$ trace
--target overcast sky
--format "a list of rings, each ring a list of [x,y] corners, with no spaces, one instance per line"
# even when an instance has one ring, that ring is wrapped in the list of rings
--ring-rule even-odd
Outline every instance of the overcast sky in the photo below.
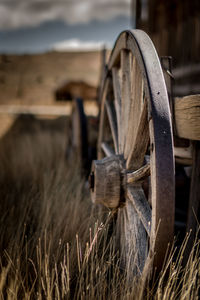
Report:
[[[57,45],[78,45],[85,42],[92,44],[102,42],[106,42],[113,43],[116,36],[122,30],[130,27],[130,14],[131,0],[42,0],[0,0],[0,52],[8,52],[13,53],[45,51],[57,47]]]
[[[0,0],[0,30],[10,29],[14,29],[18,28],[23,27],[35,26],[45,21],[62,20],[68,24],[87,23],[93,20],[98,20],[103,21],[119,16],[130,16],[130,0],[61,0]]]

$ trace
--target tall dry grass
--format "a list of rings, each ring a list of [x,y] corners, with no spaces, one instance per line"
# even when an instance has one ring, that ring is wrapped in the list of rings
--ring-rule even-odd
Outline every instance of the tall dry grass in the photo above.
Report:
[[[114,241],[110,235],[110,229],[111,225],[109,212],[100,213],[91,203],[87,187],[76,162],[66,161],[65,154],[69,127],[68,120],[62,119],[55,121],[40,121],[33,118],[19,118],[9,132],[0,142],[0,299],[197,299],[200,285],[199,241],[197,240],[186,266],[182,267],[182,261],[185,243],[177,255],[175,248],[166,258],[165,266],[158,279],[152,279],[144,285],[141,278],[135,278],[131,283],[127,282],[125,274],[120,270],[118,254],[115,252]]]

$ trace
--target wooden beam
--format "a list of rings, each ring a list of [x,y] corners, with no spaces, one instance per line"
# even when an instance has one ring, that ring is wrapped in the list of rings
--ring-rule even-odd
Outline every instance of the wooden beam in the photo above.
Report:
[[[185,97],[179,98],[175,98],[174,104],[175,112],[175,118],[177,133],[178,136],[182,138],[193,140],[200,140],[200,94],[196,95],[186,96]]]
[[[27,115],[27,114],[47,116],[63,116],[70,115],[71,113],[71,102],[67,103],[63,106],[53,105],[8,105],[0,105],[0,114],[9,115]]]
[[[200,143],[199,141],[197,142],[193,142],[193,160],[192,175],[190,189],[190,195],[188,207],[188,212],[186,228],[186,232],[190,233],[190,235],[186,246],[185,253],[184,262],[187,263],[187,261],[194,243],[196,235],[196,230],[198,230],[200,217],[199,215],[200,211],[200,167],[199,169],[200,161]]]

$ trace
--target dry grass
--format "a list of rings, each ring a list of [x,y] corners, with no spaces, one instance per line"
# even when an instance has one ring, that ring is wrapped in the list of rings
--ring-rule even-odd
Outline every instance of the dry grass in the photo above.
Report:
[[[127,283],[125,275],[120,271],[118,258],[114,251],[114,241],[109,236],[109,213],[104,219],[91,204],[85,181],[81,176],[77,165],[66,161],[65,156],[67,137],[68,120],[62,119],[58,120],[40,121],[30,118],[20,118],[5,137],[0,141],[0,265],[0,299],[197,299],[200,285],[199,243],[197,240],[186,267],[182,268],[182,256],[184,251],[185,243],[177,256],[172,252],[167,257],[164,269],[159,278],[143,286],[142,279],[136,278],[131,284]]]

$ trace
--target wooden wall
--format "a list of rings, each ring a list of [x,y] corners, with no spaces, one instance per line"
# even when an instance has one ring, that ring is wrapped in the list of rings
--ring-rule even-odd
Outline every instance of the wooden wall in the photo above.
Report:
[[[188,62],[200,62],[200,0],[194,0],[147,0],[147,12],[148,20],[143,20],[141,19],[143,11],[145,8],[143,4],[145,0],[137,0],[137,11],[136,28],[141,28],[148,32],[153,40],[160,55],[171,55],[174,57],[176,66],[177,65]]]
[[[179,71],[175,71],[180,78],[181,70],[183,74],[186,71],[193,74],[189,78],[185,80],[187,82],[192,81],[191,85],[195,82],[195,90],[200,91],[200,72],[200,0],[136,0],[136,27],[145,30],[150,36],[153,41],[160,56],[166,56],[164,55],[172,56],[173,60],[173,67],[179,69]]]

